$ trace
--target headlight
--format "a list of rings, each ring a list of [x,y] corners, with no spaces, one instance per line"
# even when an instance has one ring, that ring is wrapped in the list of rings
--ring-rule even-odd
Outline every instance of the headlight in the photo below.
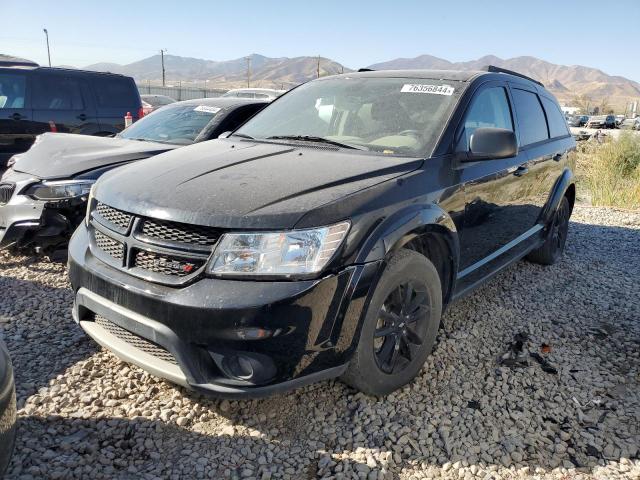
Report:
[[[330,226],[311,229],[277,232],[232,233],[223,235],[215,250],[208,268],[209,273],[224,276],[263,276],[278,275],[287,276],[319,273],[327,264],[345,239],[350,226],[349,221]]]
[[[68,199],[80,197],[88,195],[95,180],[72,180],[68,181],[60,181],[44,182],[33,185],[24,193],[38,200],[46,200],[51,201]]]
[[[85,218],[85,224],[88,228],[90,222],[91,216],[92,203],[95,195],[95,184],[91,186],[91,187],[87,201],[87,208]]]

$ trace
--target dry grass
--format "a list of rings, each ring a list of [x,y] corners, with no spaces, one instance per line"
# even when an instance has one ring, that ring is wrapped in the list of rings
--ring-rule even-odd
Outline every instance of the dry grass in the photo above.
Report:
[[[640,136],[624,132],[617,140],[608,140],[601,144],[594,141],[580,142],[576,158],[578,178],[582,185],[588,189],[592,204],[599,206],[613,206],[633,209],[640,208]]]

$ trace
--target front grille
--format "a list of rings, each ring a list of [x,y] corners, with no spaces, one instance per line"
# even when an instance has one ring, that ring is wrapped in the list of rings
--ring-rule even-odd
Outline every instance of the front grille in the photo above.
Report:
[[[128,229],[132,219],[132,215],[130,214],[114,208],[102,203],[98,203],[94,213],[98,217],[106,222],[107,226],[115,227],[114,230],[122,232],[126,232]]]
[[[95,323],[103,328],[113,335],[137,349],[142,351],[166,362],[176,365],[178,365],[173,355],[163,347],[155,343],[141,337],[119,326],[98,314],[94,314],[94,319]]]
[[[180,243],[199,246],[213,246],[218,240],[220,236],[220,231],[216,228],[191,225],[175,222],[153,219],[145,219],[141,231],[144,236],[151,238],[174,243]]]
[[[198,226],[165,220],[142,217],[116,209],[98,201],[91,214],[93,219],[89,228],[92,233],[91,249],[99,259],[132,275],[156,282],[174,285],[182,284],[192,279],[204,266],[212,250],[222,234],[222,230],[212,227]]]
[[[116,259],[122,260],[124,257],[124,251],[125,245],[105,235],[101,232],[97,230],[94,230],[95,239],[96,245],[101,251],[112,257]]]
[[[13,195],[14,191],[15,191],[16,185],[11,183],[0,184],[0,205],[4,205],[8,203]]]
[[[135,253],[134,261],[132,266],[138,268],[151,272],[168,276],[185,277],[195,272],[204,265],[204,260],[189,259],[152,252],[140,250]]]

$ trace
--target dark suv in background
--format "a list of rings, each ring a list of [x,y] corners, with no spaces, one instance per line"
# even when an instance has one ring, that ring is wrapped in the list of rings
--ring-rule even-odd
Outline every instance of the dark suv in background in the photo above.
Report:
[[[120,75],[79,70],[56,68],[20,66],[0,67],[0,170],[4,167],[8,159],[14,154],[26,151],[31,145],[37,135],[46,132],[58,132],[105,136],[117,133],[124,128],[124,117],[129,111],[135,120],[142,115],[142,105],[137,86],[132,78]]]
[[[106,173],[93,187],[86,220],[75,232],[69,245],[69,274],[75,295],[74,318],[89,335],[124,359],[179,384],[221,396],[263,395],[334,376],[369,394],[384,395],[408,383],[418,374],[434,345],[443,308],[523,256],[542,264],[554,264],[563,253],[575,194],[571,157],[575,144],[556,100],[541,84],[520,75],[492,67],[485,71],[372,71],[321,78],[305,84],[281,96],[227,138],[186,147]]]

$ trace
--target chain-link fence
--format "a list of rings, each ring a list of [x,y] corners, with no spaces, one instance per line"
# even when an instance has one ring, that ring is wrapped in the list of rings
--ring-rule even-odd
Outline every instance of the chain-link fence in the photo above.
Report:
[[[147,84],[138,84],[139,93],[142,95],[146,94],[159,95],[166,95],[178,101],[201,98],[207,98],[218,97],[229,90],[225,89],[216,89],[194,88],[179,86],[164,86],[155,86]]]

